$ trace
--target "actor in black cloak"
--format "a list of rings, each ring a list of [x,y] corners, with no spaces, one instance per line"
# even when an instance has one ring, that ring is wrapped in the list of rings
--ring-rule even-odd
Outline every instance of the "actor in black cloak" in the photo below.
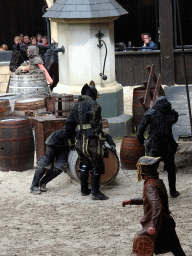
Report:
[[[178,118],[178,114],[172,107],[170,103],[165,96],[160,96],[156,101],[153,107],[146,112],[141,122],[138,127],[137,133],[137,137],[140,143],[140,144],[144,144],[145,148],[145,152],[146,156],[157,157],[161,157],[164,164],[165,169],[168,173],[168,178],[170,193],[171,197],[176,197],[180,194],[176,189],[176,166],[174,160],[174,155],[177,149],[177,144],[173,137],[172,130],[172,126],[177,122]],[[149,136],[145,141],[144,133],[148,125],[150,125]]]
[[[94,200],[105,200],[109,198],[99,191],[99,187],[100,177],[104,172],[104,165],[103,158],[108,156],[108,152],[104,145],[106,138],[102,130],[101,107],[96,101],[98,93],[95,87],[95,83],[91,80],[90,85],[86,84],[83,87],[77,103],[76,103],[67,119],[65,127],[66,135],[69,140],[71,144],[75,144],[75,148],[80,158],[81,174],[80,176],[81,180],[81,195],[88,195],[91,193],[91,198]],[[89,170],[92,170],[91,179],[91,183],[92,187],[91,192],[88,187]],[[111,143],[108,141],[111,146],[115,149],[115,145],[111,137]]]
[[[62,129],[56,131],[49,136],[45,142],[46,146],[46,148],[45,155],[38,160],[38,163],[34,176],[30,190],[31,192],[32,193],[36,195],[41,193],[42,192],[46,192],[46,184],[63,172],[67,172],[67,168],[68,164],[67,165],[68,157],[68,153],[70,149],[69,146],[68,141],[66,138],[65,131]]]

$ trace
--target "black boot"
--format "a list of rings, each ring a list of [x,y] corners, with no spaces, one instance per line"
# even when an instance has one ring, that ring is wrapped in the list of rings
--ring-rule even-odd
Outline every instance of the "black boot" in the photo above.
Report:
[[[168,171],[168,179],[170,192],[170,196],[173,198],[175,198],[181,194],[177,191],[176,190],[176,172],[174,171]]]
[[[62,170],[56,169],[58,168],[53,167],[53,169],[48,171],[48,173],[46,173],[46,174],[40,181],[40,191],[42,192],[46,192],[46,184],[51,181],[51,180],[55,178],[60,174],[62,173]]]
[[[91,199],[94,200],[105,200],[109,199],[108,197],[101,192],[99,190],[100,175],[98,174],[92,173],[91,178],[92,186],[91,195]]]
[[[45,169],[41,167],[37,167],[35,172],[31,187],[30,189],[31,193],[35,194],[39,194],[41,193],[39,189],[39,184],[41,179],[45,173]]]
[[[177,249],[175,251],[175,248],[173,252],[172,250],[173,255],[176,256],[186,256],[186,255],[182,248]]]
[[[91,190],[88,187],[88,186],[89,170],[87,166],[85,165],[83,165],[81,169],[80,177],[81,181],[81,194],[82,196],[86,196],[90,194]]]

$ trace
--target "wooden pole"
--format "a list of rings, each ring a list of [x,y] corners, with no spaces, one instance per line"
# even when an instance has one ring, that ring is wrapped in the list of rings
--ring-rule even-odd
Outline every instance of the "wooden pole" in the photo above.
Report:
[[[191,129],[191,136],[192,134],[192,124],[191,111],[190,100],[188,84],[188,78],[186,68],[186,64],[185,60],[184,49],[182,33],[181,23],[180,14],[180,10],[178,0],[174,0],[176,1],[177,11],[179,27],[180,38],[182,51],[183,64],[185,77],[186,83],[186,89],[188,105],[189,116]]]

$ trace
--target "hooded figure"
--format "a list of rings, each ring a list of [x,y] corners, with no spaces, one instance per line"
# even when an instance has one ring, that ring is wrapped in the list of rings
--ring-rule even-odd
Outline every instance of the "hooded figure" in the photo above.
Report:
[[[45,74],[47,80],[50,84],[51,86],[53,83],[53,81],[47,70],[44,66],[43,64],[44,64],[42,59],[39,55],[39,48],[35,46],[29,46],[27,50],[27,54],[29,58],[29,66],[25,69],[23,70],[26,71],[30,71],[38,69],[42,70],[46,73]],[[19,70],[16,70],[16,72],[17,74]]]
[[[159,176],[157,170],[161,157],[154,157],[144,156],[139,159],[137,163],[138,181],[144,180],[143,196],[138,198],[124,200],[122,203],[123,208],[124,206],[129,204],[132,205],[143,205],[144,214],[140,221],[142,226],[142,230],[138,231],[134,237],[133,246],[133,252],[138,256],[153,256],[153,252],[155,255],[162,254],[169,252],[172,252],[174,256],[186,256],[181,246],[175,230],[175,222],[170,214],[168,202],[168,197],[165,185],[164,186],[163,180],[159,179]]]
[[[104,172],[104,167],[103,158],[108,156],[108,152],[104,145],[106,138],[102,130],[101,107],[96,101],[98,93],[95,87],[95,83],[91,80],[90,85],[86,84],[83,87],[81,91],[81,96],[79,96],[78,101],[73,108],[68,118],[67,118],[65,127],[66,135],[69,140],[69,144],[74,144],[74,138],[75,140],[75,148],[79,156],[81,163],[81,193],[83,196],[91,194],[91,198],[94,200],[105,200],[109,198],[99,191],[99,187],[100,177]],[[91,179],[92,188],[90,192],[88,185],[89,170],[92,170]]]
[[[171,103],[167,100],[165,96],[160,96],[156,101],[153,107],[146,112],[141,122],[138,127],[137,133],[137,137],[140,143],[145,146],[145,155],[153,157],[161,157],[164,164],[165,169],[168,173],[169,186],[171,197],[176,197],[180,194],[176,189],[176,167],[174,161],[174,155],[177,149],[177,144],[173,137],[172,130],[172,125],[176,123],[178,119],[178,113],[172,108]],[[145,141],[144,133],[148,125],[150,125],[149,136]]]
[[[43,64],[43,62],[40,56],[39,55],[39,48],[35,46],[29,46],[28,48],[29,52],[28,57],[29,55],[29,60],[30,64]]]

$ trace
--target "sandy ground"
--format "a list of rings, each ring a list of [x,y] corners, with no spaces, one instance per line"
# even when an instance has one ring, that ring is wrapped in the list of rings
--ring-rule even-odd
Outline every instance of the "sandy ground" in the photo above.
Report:
[[[80,184],[63,173],[47,185],[48,191],[40,195],[36,195],[31,194],[29,189],[31,184],[35,169],[22,172],[0,172],[0,193],[1,197],[0,220],[0,256],[38,256],[42,255],[49,256],[84,256],[105,255],[132,256],[132,243],[135,233],[141,228],[139,220],[142,216],[143,212],[142,206],[130,206],[122,207],[121,202],[125,199],[140,196],[142,193],[143,182],[136,183],[136,170],[124,170],[120,168],[118,176],[113,184],[101,186],[101,191],[105,193],[110,199],[106,201],[92,201],[89,196],[82,197],[80,193]],[[190,165],[183,168],[179,168],[177,174],[177,188],[181,194],[177,199],[169,198],[170,209],[177,225],[176,230],[187,256],[192,256],[192,168]],[[168,189],[167,174],[161,171],[160,176],[164,181]],[[120,152],[121,140],[116,140],[118,156]],[[172,254],[168,253],[167,256]]]

